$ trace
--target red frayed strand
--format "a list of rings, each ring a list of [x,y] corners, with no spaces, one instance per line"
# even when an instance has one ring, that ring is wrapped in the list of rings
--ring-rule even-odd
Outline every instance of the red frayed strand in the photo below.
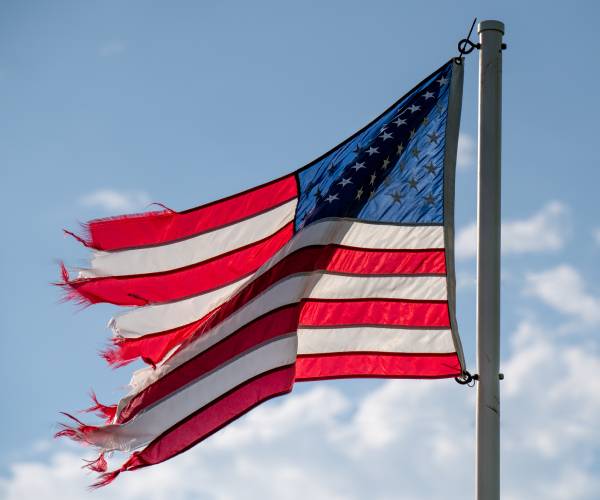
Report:
[[[104,455],[103,451],[96,460],[83,460],[87,463],[81,467],[99,473],[105,473],[107,469],[107,462]]]
[[[63,232],[67,235],[71,236],[72,237],[78,241],[83,245],[86,247],[90,248],[91,246],[91,242],[70,231],[66,229],[63,229]]]
[[[109,472],[105,472],[101,474],[98,481],[90,486],[90,489],[96,489],[105,486],[113,481],[121,472],[134,470],[143,467],[150,465],[141,458],[139,452],[134,452],[128,459],[121,467],[113,471]]]
[[[61,273],[62,283],[67,283],[70,281],[69,278],[69,274],[67,269],[63,261],[61,261],[60,264],[60,271]]]
[[[99,402],[95,393],[92,389],[90,392],[90,397],[95,404],[81,411],[88,413],[94,413],[99,416],[104,418],[106,421],[106,423],[111,423],[113,420],[117,410],[117,405],[105,405]]]
[[[62,429],[54,434],[54,438],[58,438],[67,437],[75,441],[83,441],[80,435],[76,429],[71,427],[66,424],[58,424]]]
[[[66,412],[62,412],[61,410],[60,414],[61,414],[72,420],[81,426],[85,426],[87,424],[85,424],[80,420],[74,416]]]
[[[60,281],[51,283],[53,285],[61,288],[63,292],[63,296],[62,301],[65,302],[70,301],[75,303],[83,308],[87,307],[98,302],[94,297],[82,294],[76,285],[81,280],[70,280],[69,273],[62,260],[60,263]]]
[[[100,356],[105,359],[108,364],[114,369],[116,369],[128,365],[137,359],[137,356],[133,358],[124,358],[121,347],[123,339],[116,337],[111,340],[113,345],[98,353]],[[141,356],[139,359],[154,369],[156,368],[156,363],[150,358]]]
[[[113,342],[115,345],[108,348],[104,350],[99,353],[102,358],[104,358],[111,368],[115,369],[120,368],[129,364],[135,360],[133,359],[123,359],[120,354],[120,350],[118,344],[118,340],[114,339]]]
[[[81,224],[83,230],[88,234],[92,227],[92,226],[100,224],[115,222],[115,221],[132,220],[149,217],[162,216],[168,215],[172,213],[178,213],[170,209],[166,209],[166,211],[158,211],[160,210],[152,211],[142,212],[130,214],[125,214],[101,218],[93,219],[85,223]]]
[[[117,470],[101,474],[99,478],[96,482],[89,486],[89,490],[94,490],[105,486],[109,484],[121,473],[121,469],[117,469]]]
[[[97,303],[97,301],[83,294],[75,287],[70,283],[57,283],[56,285],[62,288],[64,293],[62,301],[66,302],[72,302],[83,309]]]
[[[174,214],[178,213],[174,210],[161,203],[157,202],[154,202],[149,205],[150,206],[154,206],[152,205],[158,206],[164,209],[168,212],[172,214]]]
[[[57,438],[63,437],[67,437],[76,441],[85,441],[85,435],[89,433],[98,429],[98,426],[92,426],[85,424],[78,419],[72,415],[65,412],[59,412],[64,415],[78,424],[75,426],[62,423],[59,424],[61,430],[55,433],[54,437]]]

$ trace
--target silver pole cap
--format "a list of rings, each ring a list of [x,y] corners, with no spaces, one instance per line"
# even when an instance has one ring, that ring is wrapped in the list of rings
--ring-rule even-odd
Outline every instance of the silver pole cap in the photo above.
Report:
[[[505,32],[505,27],[503,22],[495,20],[484,20],[478,24],[478,33],[481,33],[483,31],[492,30],[501,32],[503,35]]]

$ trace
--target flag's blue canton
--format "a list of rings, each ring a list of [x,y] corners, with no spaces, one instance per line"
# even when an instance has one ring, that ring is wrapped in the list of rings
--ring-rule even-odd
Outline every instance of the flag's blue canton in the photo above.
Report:
[[[330,217],[347,217],[370,221],[398,223],[443,223],[444,169],[445,136],[452,63],[448,63],[357,136],[345,142],[319,161],[298,173],[300,190],[295,222],[296,231],[319,219]]]

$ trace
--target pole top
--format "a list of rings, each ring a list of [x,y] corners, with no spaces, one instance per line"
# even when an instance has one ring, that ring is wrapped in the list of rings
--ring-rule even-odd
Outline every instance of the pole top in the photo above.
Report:
[[[504,23],[500,21],[494,20],[485,20],[480,22],[478,26],[478,33],[489,30],[500,31],[503,35],[505,31]]]

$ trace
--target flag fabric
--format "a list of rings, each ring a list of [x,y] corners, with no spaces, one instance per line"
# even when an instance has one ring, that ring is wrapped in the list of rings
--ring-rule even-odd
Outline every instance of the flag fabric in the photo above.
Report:
[[[103,302],[132,307],[110,320],[114,344],[102,355],[116,367],[140,358],[149,365],[133,374],[130,391],[117,405],[106,406],[96,402],[90,409],[107,418],[105,425],[89,425],[77,420],[57,433],[93,445],[103,453],[88,467],[103,474],[96,485],[107,484],[121,472],[159,463],[188,449],[262,402],[290,391],[296,381],[351,377],[424,378],[458,377],[465,371],[455,318],[453,244],[454,175],[462,90],[462,66],[451,59],[364,128],[310,164],[286,176],[232,196],[183,212],[166,210],[90,221],[83,236],[74,236],[92,250],[90,265],[72,280],[63,265],[63,286],[70,297],[90,304]],[[104,453],[117,450],[133,453],[120,469],[107,473]]]

